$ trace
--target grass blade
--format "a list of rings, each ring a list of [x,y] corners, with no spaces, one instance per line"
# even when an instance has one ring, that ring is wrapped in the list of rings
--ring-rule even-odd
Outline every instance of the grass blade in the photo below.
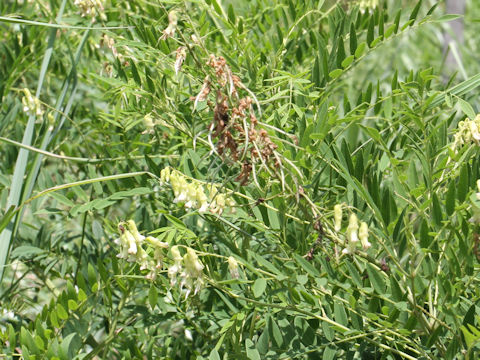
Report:
[[[21,148],[18,154],[13,175],[12,184],[7,201],[7,209],[18,206],[24,186],[24,180],[29,154],[28,150]],[[4,267],[6,263],[14,234],[14,224],[16,216],[14,216],[6,227],[0,234],[0,281],[2,280]],[[53,51],[53,47],[56,37],[56,28],[51,30],[47,49],[43,60],[38,83],[36,93],[38,98],[42,89],[44,80]],[[22,144],[30,146],[33,138],[35,121],[36,119],[35,115],[31,115],[28,119],[26,128],[22,140]],[[57,16],[57,23],[61,20],[66,3],[66,0],[63,0]]]

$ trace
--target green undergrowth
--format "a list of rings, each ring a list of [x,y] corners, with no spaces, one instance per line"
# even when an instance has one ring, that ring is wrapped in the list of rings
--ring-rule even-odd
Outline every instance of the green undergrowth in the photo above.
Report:
[[[458,75],[444,65],[443,38],[449,22],[461,16],[445,14],[443,1],[235,1],[5,0],[0,3],[0,208],[0,358],[38,359],[477,359],[480,336],[479,280],[480,164],[480,118],[477,114],[480,75],[475,57],[457,43]],[[466,46],[480,39],[474,29],[480,6],[467,0]]]

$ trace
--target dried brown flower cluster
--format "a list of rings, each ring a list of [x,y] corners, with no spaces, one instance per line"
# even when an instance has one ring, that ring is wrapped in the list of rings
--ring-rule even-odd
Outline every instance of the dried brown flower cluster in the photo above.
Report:
[[[216,149],[218,153],[225,158],[227,157],[236,162],[241,161],[241,171],[236,180],[243,185],[247,183],[251,173],[253,164],[259,161],[267,163],[271,158],[274,151],[278,146],[271,141],[266,129],[258,129],[258,122],[252,106],[253,100],[249,96],[239,97],[238,89],[246,89],[239,77],[233,74],[224,57],[211,55],[206,65],[213,68],[215,74],[216,96],[215,105],[209,103],[214,113],[213,122],[209,128],[213,138],[217,138]],[[195,98],[195,108],[199,101],[206,100],[212,88],[212,80],[207,76],[199,93]]]

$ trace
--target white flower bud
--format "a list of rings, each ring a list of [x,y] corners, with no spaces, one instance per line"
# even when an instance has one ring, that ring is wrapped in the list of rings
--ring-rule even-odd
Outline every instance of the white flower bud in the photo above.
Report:
[[[162,169],[160,173],[161,186],[162,185],[165,183],[170,182],[170,167],[165,167],[167,168]]]
[[[22,98],[23,110],[25,112],[29,115],[33,115],[37,117],[42,117],[44,113],[42,106],[39,99],[31,94],[29,90],[30,89],[25,88],[24,90],[23,88],[24,97]]]
[[[148,114],[144,116],[143,121],[144,125],[148,131],[154,130],[155,124],[151,115],[149,114]]]
[[[176,264],[177,263],[181,263],[181,262],[183,258],[180,253],[178,246],[174,245],[173,247],[172,245],[170,252],[171,250],[172,257]]]
[[[189,248],[187,248],[187,252],[184,256],[183,258],[185,267],[188,272],[192,275],[196,277],[198,277],[201,273],[204,267],[202,263],[200,262],[196,253],[193,249]]]
[[[362,244],[363,249],[366,250],[370,247],[371,247],[371,244],[368,240],[368,226],[366,222],[361,222],[359,232],[359,237]]]
[[[334,207],[334,228],[337,232],[341,230],[342,214],[342,205],[340,204],[336,204]]]
[[[133,220],[129,220],[125,223],[127,224],[127,228],[131,234],[132,234],[138,244],[141,244],[145,238],[144,236],[140,234],[134,221]]]
[[[136,255],[137,251],[137,246],[135,238],[129,231],[126,231],[125,234],[127,240],[128,248],[128,254],[132,255]]]
[[[161,249],[162,248],[156,248],[154,251],[154,258],[156,263],[155,266],[156,269],[162,269],[163,267],[163,253]]]
[[[357,232],[359,227],[358,224],[358,220],[356,215],[352,213],[349,219],[349,224],[346,231],[347,235],[347,240],[348,238],[349,243],[354,243],[359,241]]]
[[[477,188],[479,192],[476,193],[476,197],[479,201],[480,199],[480,179],[478,179],[476,183],[477,184]]]
[[[478,140],[476,141],[480,140],[480,132],[479,132],[477,124],[473,121],[470,121],[469,124],[471,136],[474,138],[472,139]]]
[[[232,278],[238,279],[239,277],[238,263],[234,257],[230,256],[228,259],[228,267],[230,274]]]

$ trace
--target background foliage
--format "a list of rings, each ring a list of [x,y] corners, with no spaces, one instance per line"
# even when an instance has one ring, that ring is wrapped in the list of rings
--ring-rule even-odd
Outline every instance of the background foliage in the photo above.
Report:
[[[477,191],[479,160],[478,139],[453,147],[459,121],[475,118],[480,78],[475,53],[480,6],[474,1],[467,2],[464,46],[474,51],[459,53],[458,74],[444,66],[442,48],[448,21],[457,17],[443,13],[443,4],[432,1],[380,1],[375,7],[361,7],[366,1],[185,1],[109,0],[96,7],[95,22],[90,15],[82,16],[78,1],[0,1],[0,153],[0,201],[3,212],[0,221],[0,262],[3,275],[0,287],[2,357],[33,359],[132,359],[136,358],[197,359],[359,358],[370,359],[475,359],[478,355],[479,325]],[[202,262],[204,289],[188,296],[168,279],[167,270],[174,260],[171,251],[165,250],[165,266],[153,281],[139,265],[119,258],[117,223],[133,218],[142,234],[153,235],[172,246],[194,249]],[[215,214],[186,208],[169,186],[160,182],[160,171],[170,165],[198,187],[212,183],[235,200],[235,205]],[[352,213],[369,226],[370,249],[356,248],[345,255],[347,224]],[[23,108],[24,87],[39,98],[44,113],[38,117]],[[343,204],[342,229],[335,230],[333,207]],[[248,97],[253,104],[235,119],[234,108]],[[228,268],[229,256],[238,262],[238,278]],[[222,119],[226,128],[219,133],[212,130]]]

